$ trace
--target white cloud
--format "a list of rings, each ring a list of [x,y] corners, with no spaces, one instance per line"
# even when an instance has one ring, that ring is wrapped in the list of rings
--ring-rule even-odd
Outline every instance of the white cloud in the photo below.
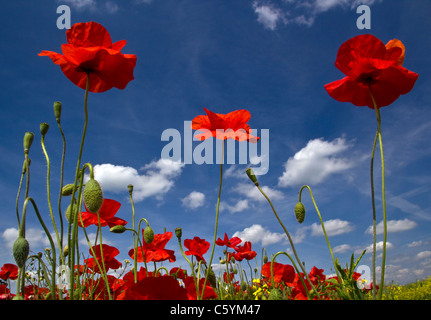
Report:
[[[388,233],[391,233],[404,231],[412,229],[416,227],[417,223],[406,218],[407,219],[399,220],[391,220],[387,221],[387,229]],[[376,225],[376,234],[383,234],[384,230],[383,221],[380,222],[380,223]],[[373,234],[373,227],[372,225],[367,228],[367,229],[365,233],[372,234]]]
[[[58,3],[69,5],[73,8],[79,10],[89,10],[93,12],[97,12],[95,11],[112,14],[118,11],[119,7],[115,2],[111,1],[103,1],[103,6],[101,3],[97,3],[96,0],[57,0]]]
[[[254,184],[250,182],[251,183],[240,183],[236,186],[235,191],[245,196],[251,200],[260,201],[267,201],[260,191]],[[271,188],[267,186],[261,186],[261,188],[264,192],[270,199],[272,201],[276,200],[280,200],[284,198],[284,196],[282,192],[278,190]]]
[[[382,251],[383,249],[383,241],[381,241],[376,243],[376,251]],[[366,253],[372,253],[373,251],[373,243],[366,248]],[[393,247],[392,243],[388,242],[386,242],[386,248],[389,249],[393,248]]]
[[[353,163],[349,160],[345,158],[337,158],[336,155],[346,150],[350,147],[344,138],[338,138],[330,142],[319,139],[310,140],[305,147],[299,151],[285,163],[285,170],[279,180],[279,186],[285,187],[288,186],[294,186],[306,184],[309,185],[314,185],[322,183],[329,175],[342,172],[352,167]]]
[[[420,240],[418,241],[414,241],[409,244],[408,243],[408,247],[415,247],[420,246],[424,243]]]
[[[264,25],[264,27],[271,30],[275,30],[277,26],[277,24],[282,18],[282,16],[280,10],[271,6],[267,5],[258,5],[257,1],[256,0],[253,4],[254,10],[258,17],[258,22]]]
[[[158,200],[174,186],[174,179],[181,174],[184,164],[180,162],[175,162],[168,159],[159,159],[158,161],[154,161],[139,170],[144,171],[141,175],[135,168],[109,164],[94,165],[94,172],[95,178],[101,185],[103,190],[116,193],[123,193],[127,191],[127,187],[130,183],[134,186],[133,197],[134,201],[141,201],[149,197],[156,197]]]
[[[195,209],[204,205],[205,199],[205,194],[202,193],[197,191],[192,191],[190,194],[185,197],[181,199],[182,203],[183,206],[187,208],[194,209]]]
[[[245,200],[241,200],[237,201],[234,205],[231,205],[226,202],[222,201],[220,204],[220,211],[228,210],[230,213],[235,213],[240,212],[249,208],[249,205],[248,200],[244,199]]]
[[[325,230],[328,236],[333,236],[348,233],[354,229],[354,227],[350,222],[341,220],[339,219],[331,219],[333,220],[328,220],[323,222],[324,224]],[[324,235],[323,230],[321,224],[313,223],[311,226],[311,232],[312,236],[319,236]]]
[[[258,22],[262,23],[264,27],[274,31],[279,23],[305,25],[309,27],[313,25],[317,16],[331,10],[336,8],[355,10],[360,5],[366,5],[370,6],[377,2],[381,2],[384,0],[301,0],[286,0],[282,1],[260,0],[253,1],[253,8],[258,17]]]
[[[431,257],[431,251],[421,251],[423,252],[419,252],[417,255],[417,258],[422,259]]]
[[[27,228],[25,233],[25,237],[29,243],[30,249],[33,247],[39,247],[41,246],[46,247],[50,246],[49,240],[45,233],[42,229]],[[18,236],[18,228],[8,228],[2,233],[2,237],[4,240],[7,247],[11,249],[14,243]],[[53,238],[53,239],[56,244],[54,237]]]
[[[338,253],[346,253],[344,252],[352,251],[352,247],[351,246],[347,244],[342,244],[344,245],[340,245],[333,248],[333,252]]]
[[[78,9],[84,9],[89,8],[94,9],[96,5],[96,4],[95,0],[59,0],[56,2],[60,2],[64,4],[70,5],[75,8]]]
[[[233,237],[239,237],[243,241],[250,241],[252,244],[255,243],[261,242],[262,246],[266,246],[285,240],[286,237],[285,234],[279,233],[275,233],[271,232],[259,224],[255,224],[250,227],[244,229],[244,230],[233,233]]]

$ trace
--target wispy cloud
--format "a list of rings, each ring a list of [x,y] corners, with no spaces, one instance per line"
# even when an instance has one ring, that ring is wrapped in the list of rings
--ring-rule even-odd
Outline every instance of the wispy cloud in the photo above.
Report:
[[[57,0],[58,3],[65,4],[70,6],[74,9],[79,10],[88,10],[92,12],[96,12],[107,13],[111,14],[116,13],[119,9],[119,8],[118,4],[113,1],[106,1],[96,2],[96,0]]]
[[[319,139],[310,140],[305,147],[299,151],[285,163],[285,170],[279,180],[279,186],[283,187],[300,185],[302,184],[315,185],[321,183],[329,176],[336,173],[342,172],[352,167],[353,163],[348,158],[335,157],[350,147],[349,143],[343,138],[338,138],[330,142]]]
[[[319,15],[335,8],[352,9],[356,8],[360,5],[372,5],[377,2],[381,2],[384,0],[289,0],[279,1],[257,0],[253,2],[253,9],[257,16],[257,21],[263,25],[266,29],[274,30],[280,25],[295,24],[299,25],[312,26]]]
[[[236,202],[232,205],[226,202],[227,201],[222,201],[220,204],[220,210],[222,211],[226,210],[233,214],[234,213],[240,212],[245,210],[249,208],[249,203],[247,199],[243,199],[243,200],[234,201]]]

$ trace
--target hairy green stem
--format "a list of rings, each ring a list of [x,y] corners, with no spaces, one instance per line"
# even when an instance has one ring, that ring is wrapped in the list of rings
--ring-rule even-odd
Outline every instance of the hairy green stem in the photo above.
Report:
[[[372,205],[373,217],[373,254],[372,259],[373,279],[373,283],[372,294],[374,300],[376,297],[376,285],[375,287],[376,281],[376,240],[376,210],[375,205],[374,182],[374,158],[375,152],[378,136],[378,132],[377,130],[373,145],[372,152],[370,168],[371,188]]]

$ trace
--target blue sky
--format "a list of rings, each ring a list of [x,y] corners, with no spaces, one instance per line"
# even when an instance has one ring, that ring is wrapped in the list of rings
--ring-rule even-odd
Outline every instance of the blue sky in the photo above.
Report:
[[[156,233],[183,227],[183,239],[201,237],[212,243],[220,168],[218,164],[199,164],[168,163],[161,161],[161,151],[168,142],[161,140],[162,131],[176,128],[183,136],[184,122],[204,113],[203,107],[220,114],[243,108],[251,112],[250,126],[259,132],[269,130],[269,171],[259,179],[293,238],[298,254],[309,270],[315,265],[331,275],[332,260],[316,213],[306,190],[302,197],[307,210],[305,222],[299,226],[294,217],[293,210],[301,185],[310,185],[329,234],[331,245],[342,264],[372,245],[372,235],[368,231],[372,223],[369,170],[371,149],[376,129],[375,114],[373,110],[335,101],[325,92],[324,85],[343,76],[334,64],[339,45],[358,34],[371,33],[385,42],[398,37],[406,46],[405,68],[421,74],[412,91],[381,111],[386,170],[387,207],[389,224],[386,280],[404,283],[430,276],[431,243],[430,158],[431,111],[428,93],[431,83],[429,2],[420,0],[373,1],[321,0],[295,1],[256,0],[228,1],[130,0],[124,1],[76,0],[22,1],[1,2],[0,17],[3,26],[0,32],[1,85],[0,188],[2,199],[0,234],[0,265],[13,261],[10,248],[17,235],[15,203],[23,160],[22,139],[26,131],[35,132],[35,139],[30,154],[32,160],[30,193],[50,226],[46,195],[46,164],[40,145],[39,123],[47,121],[51,126],[45,140],[51,163],[51,198],[55,208],[57,203],[62,142],[52,110],[53,101],[61,101],[63,105],[62,125],[67,141],[65,184],[73,181],[83,122],[83,90],[73,85],[49,59],[36,55],[43,50],[60,51],[60,45],[66,42],[65,31],[57,28],[57,7],[62,4],[70,6],[72,23],[94,21],[106,26],[114,41],[127,40],[123,53],[136,54],[138,58],[133,81],[124,89],[89,95],[89,122],[83,160],[93,165],[106,197],[123,203],[117,216],[131,222],[131,207],[128,197],[127,184],[134,184],[136,216],[147,218]],[[218,236],[235,235],[250,241],[260,257],[262,248],[266,248],[269,255],[281,251],[291,252],[290,246],[268,203],[244,174],[247,165],[225,165]],[[49,245],[34,214],[30,209],[27,222],[27,236],[34,253]],[[125,259],[132,244],[131,234],[110,234],[107,229],[103,231],[104,241],[121,249],[120,260]],[[371,7],[371,30],[358,30],[356,9],[362,3]],[[382,220],[380,184],[380,159],[377,154],[375,171],[378,223]],[[166,247],[176,251],[177,261],[173,266],[186,266],[174,237]],[[362,260],[363,265],[371,266],[371,249]],[[215,263],[222,254],[217,247]],[[90,227],[87,232],[94,235],[96,227]],[[379,250],[377,264],[382,264]]]

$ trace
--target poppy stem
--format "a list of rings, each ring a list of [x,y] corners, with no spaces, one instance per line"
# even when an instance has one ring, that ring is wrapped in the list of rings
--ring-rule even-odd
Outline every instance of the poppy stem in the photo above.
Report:
[[[386,211],[385,188],[385,174],[384,157],[382,140],[381,127],[381,115],[378,107],[370,87],[370,93],[376,113],[377,123],[378,127],[377,128],[377,133],[379,141],[380,150],[381,158],[382,182],[382,194],[383,216],[384,235],[383,244],[382,263],[381,278],[380,287],[378,293],[378,299],[381,300],[383,291],[385,270],[386,256],[387,231],[387,220]]]
[[[314,198],[311,188],[307,185],[306,185],[302,187],[301,188],[299,192],[299,202],[301,202],[302,189],[306,188],[309,190],[311,198],[315,208],[320,220],[323,232],[325,236],[330,253],[333,261],[334,267],[338,277],[338,279],[341,279],[341,277],[336,266],[336,261],[330,244],[329,239],[326,232],[322,218]]]
[[[87,105],[89,89],[90,85],[90,75],[91,74],[87,73],[86,88],[84,98],[84,124],[79,153],[77,163],[75,177],[74,186],[73,190],[76,190],[80,169],[81,160],[83,151],[84,143],[87,129],[88,121],[88,109]],[[69,246],[71,255],[70,260],[70,264],[69,266],[70,270],[74,270],[75,260],[75,244],[78,230],[77,225],[77,218],[75,215],[72,235],[69,234]],[[74,299],[74,284],[75,280],[74,276],[74,272],[71,272],[70,285],[70,299]],[[73,214],[74,210],[75,195],[73,192],[71,199],[71,211]],[[78,198],[80,197],[82,190],[82,183],[78,193]],[[79,214],[79,209],[77,214]],[[69,224],[70,227],[70,221]]]
[[[262,194],[266,199],[270,205],[279,223],[283,229],[289,241],[295,257],[303,272],[308,281],[319,299],[320,300],[322,299],[321,298],[319,294],[310,280],[306,271],[298,256],[294,245],[290,235],[288,231],[280,219],[270,199],[269,198],[262,189],[259,184],[260,183],[255,184],[256,186]]]
[[[222,187],[223,171],[224,156],[224,152],[225,140],[223,140],[221,151],[220,175],[219,189],[217,202],[216,213],[215,227],[213,245],[211,254],[206,275],[204,282],[202,291],[201,300],[203,299],[204,295],[205,288],[212,262],[213,259],[216,242],[218,225],[219,211],[220,203],[220,199]]]
[[[374,300],[376,297],[376,274],[375,270],[376,266],[376,215],[375,203],[374,186],[374,169],[373,171],[374,165],[374,158],[375,152],[378,136],[378,132],[376,132],[376,133],[373,145],[371,160],[370,168],[371,184],[372,210],[373,208],[373,255],[372,259],[373,279],[373,283],[372,294]]]

